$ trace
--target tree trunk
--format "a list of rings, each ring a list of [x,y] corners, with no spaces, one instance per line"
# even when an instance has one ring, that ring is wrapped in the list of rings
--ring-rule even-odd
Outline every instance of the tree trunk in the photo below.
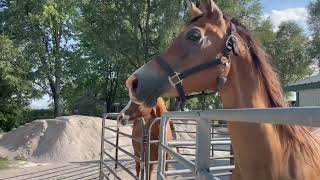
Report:
[[[175,98],[170,98],[169,100],[170,104],[169,107],[169,111],[172,111],[176,108],[174,106],[175,102]]]
[[[54,95],[53,93],[54,105],[54,117],[57,117],[61,115],[60,99],[60,75],[57,76],[56,74],[56,78],[55,89],[56,89]]]
[[[53,95],[54,105],[54,117],[56,117],[60,116],[60,102],[59,104],[60,100],[60,96],[59,93],[55,93],[57,94]]]
[[[145,55],[144,59],[146,63],[149,59],[149,34],[150,28],[150,24],[149,20],[150,22],[151,8],[151,0],[147,0],[147,6],[146,13],[147,11],[146,17],[147,15],[145,25]]]
[[[113,102],[109,101],[111,100],[107,98],[106,101],[106,112],[109,113],[112,111],[112,106]]]
[[[58,30],[54,31],[54,40],[55,44],[54,55],[55,62],[54,66],[55,70],[55,85],[54,83],[55,90],[53,95],[54,99],[54,117],[57,117],[61,115],[60,98],[61,81],[62,69],[62,64],[60,54],[60,47],[61,37],[62,27],[60,26]]]

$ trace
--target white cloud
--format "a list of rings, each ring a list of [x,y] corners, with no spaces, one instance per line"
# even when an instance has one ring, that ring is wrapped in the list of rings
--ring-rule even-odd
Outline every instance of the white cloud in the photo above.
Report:
[[[290,21],[294,21],[299,24],[299,25],[305,29],[306,29],[306,23],[308,15],[306,8],[289,8],[291,9],[277,10],[273,10],[269,13],[264,15],[263,18],[265,18],[269,17],[271,22],[272,22],[276,29],[282,22]]]

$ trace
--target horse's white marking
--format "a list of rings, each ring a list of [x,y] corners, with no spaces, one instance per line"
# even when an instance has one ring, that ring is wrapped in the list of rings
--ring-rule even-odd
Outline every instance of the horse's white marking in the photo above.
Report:
[[[129,108],[130,107],[132,102],[131,103],[131,99],[127,104],[120,112],[117,118],[117,123],[118,121],[117,125],[119,125],[119,123],[122,125],[126,125],[128,123],[130,116],[126,115],[125,113]]]
[[[208,36],[203,36],[203,38],[201,40],[201,48],[203,49],[209,47],[212,43],[208,38]]]

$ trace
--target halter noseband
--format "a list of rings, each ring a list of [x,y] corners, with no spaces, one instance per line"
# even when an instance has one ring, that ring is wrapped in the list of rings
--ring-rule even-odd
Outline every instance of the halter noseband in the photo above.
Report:
[[[184,79],[194,74],[207,69],[218,66],[219,65],[229,66],[230,64],[230,56],[232,52],[236,57],[239,53],[239,49],[237,43],[237,39],[236,34],[237,32],[236,27],[231,21],[230,28],[230,33],[226,41],[224,52],[222,56],[217,57],[210,62],[201,64],[193,67],[189,69],[183,71],[179,73],[179,72],[174,71],[171,67],[162,57],[158,57],[156,60],[162,69],[167,72],[168,76],[168,79],[171,85],[176,88],[178,93],[180,97],[180,109],[182,110],[188,97],[186,95],[182,84]],[[215,91],[215,92],[219,92],[224,85],[227,79],[225,74],[221,73],[218,77],[217,81],[217,87]]]

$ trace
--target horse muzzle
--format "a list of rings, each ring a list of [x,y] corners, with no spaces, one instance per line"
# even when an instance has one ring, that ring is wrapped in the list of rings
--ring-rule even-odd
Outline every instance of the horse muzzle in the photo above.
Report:
[[[130,117],[130,116],[123,114],[125,113],[120,113],[117,118],[117,122],[124,126],[128,124]]]
[[[143,66],[139,69],[127,79],[126,84],[129,94],[130,100],[137,104],[143,104],[148,107],[153,107],[155,106],[157,102],[157,98],[161,96],[165,91],[167,87],[170,87],[169,82],[167,77],[161,69],[157,69],[153,68],[150,64],[149,66],[145,65],[146,66]]]

